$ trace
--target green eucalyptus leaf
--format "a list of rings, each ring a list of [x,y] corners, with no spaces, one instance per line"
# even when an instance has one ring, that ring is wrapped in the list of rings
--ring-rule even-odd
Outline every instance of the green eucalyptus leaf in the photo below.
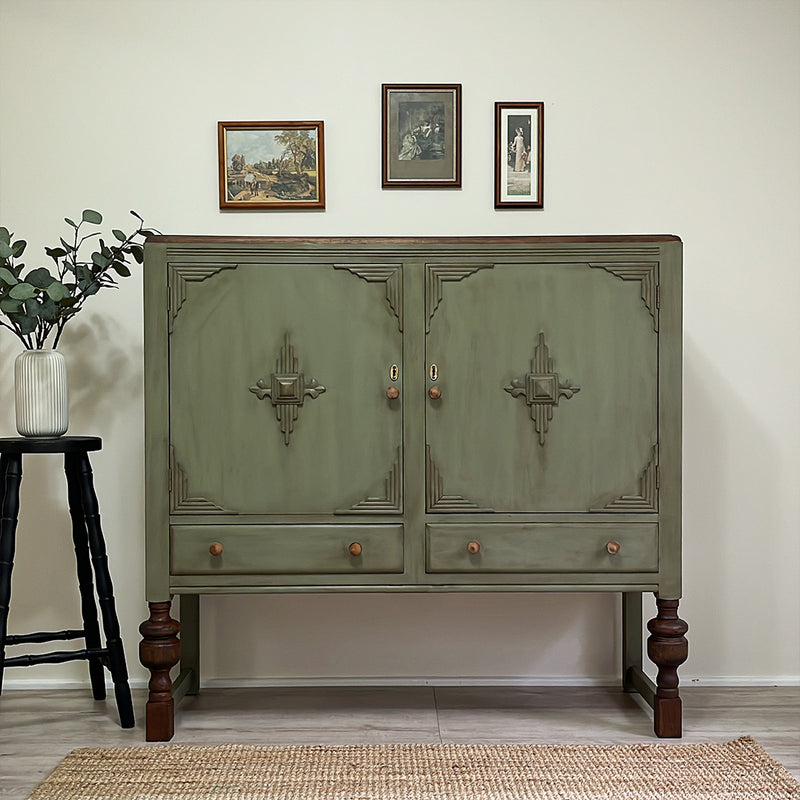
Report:
[[[26,275],[25,282],[33,286],[41,289],[45,289],[56,280],[49,272],[46,268],[42,267],[33,270]]]
[[[103,219],[102,215],[99,212],[89,209],[83,211],[82,216],[82,221],[87,222],[93,224],[101,224]]]
[[[116,262],[116,261],[112,263],[112,267],[116,272],[116,273],[122,277],[130,277],[131,273],[130,269],[126,266],[124,262]]]
[[[137,263],[142,264],[144,259],[143,248],[139,245],[131,245],[130,251]]]
[[[4,242],[5,244],[10,245],[11,241],[11,237],[12,235],[6,227],[0,227],[0,242]]]
[[[49,323],[53,323],[57,322],[60,315],[60,309],[56,302],[47,296],[42,302],[38,310],[38,314],[41,319]]]
[[[10,286],[12,286],[18,283],[18,280],[11,271],[4,267],[0,267],[0,280]]]
[[[38,323],[38,317],[34,316],[32,317],[20,314],[9,314],[9,317],[13,323],[17,326],[20,332],[24,335],[31,333],[36,330]]]
[[[16,314],[22,311],[24,307],[22,301],[9,298],[0,299],[0,311],[9,314]]]
[[[115,237],[115,238],[121,242],[127,241],[127,235],[122,231],[118,229],[112,229],[112,233]]]
[[[108,256],[101,252],[93,252],[92,255],[92,262],[98,267],[104,269],[108,268],[111,264],[111,260]]]
[[[65,217],[65,222],[75,229],[77,229],[78,225],[72,220],[68,218]]]
[[[13,257],[13,250],[11,246],[7,243],[0,240],[0,258],[9,258]]]
[[[67,251],[62,248],[51,248],[45,247],[46,254],[52,258],[57,261],[67,255]]]
[[[13,254],[15,258],[19,258],[25,250],[27,243],[25,240],[18,240],[12,244],[12,248]]]
[[[100,284],[95,281],[87,284],[82,290],[83,295],[88,296],[94,295],[98,292],[100,288]]]
[[[9,296],[15,299],[22,300],[26,300],[32,297],[36,294],[36,289],[31,285],[26,282],[22,282],[12,287],[9,293]]]
[[[46,288],[46,294],[52,301],[59,302],[70,295],[69,289],[65,285],[58,281],[54,281]]]
[[[74,245],[69,243],[60,237],[60,242],[63,248],[68,252],[73,252],[77,249]]]

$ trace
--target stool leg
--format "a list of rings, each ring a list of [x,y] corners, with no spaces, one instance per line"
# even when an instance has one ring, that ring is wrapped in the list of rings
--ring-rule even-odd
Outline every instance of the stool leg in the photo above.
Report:
[[[84,517],[80,485],[78,479],[70,479],[68,467],[68,457],[65,457],[65,469],[67,476],[69,509],[72,522],[72,532],[77,568],[85,642],[88,649],[100,649],[102,645],[94,591],[92,566],[90,559],[88,534]],[[106,694],[104,668],[100,658],[90,658],[88,666],[93,696],[95,700],[105,700]]]
[[[68,483],[77,487],[76,492],[80,496],[95,576],[100,607],[109,655],[109,667],[112,677],[121,725],[124,729],[135,725],[124,652],[113,594],[113,589],[101,526],[97,498],[93,487],[92,472],[87,452],[65,455],[65,467]]]
[[[2,684],[5,661],[5,648],[7,633],[7,623],[9,611],[11,591],[11,579],[15,548],[15,538],[19,509],[19,492],[22,476],[22,454],[3,454],[0,458],[0,694],[2,690]]]

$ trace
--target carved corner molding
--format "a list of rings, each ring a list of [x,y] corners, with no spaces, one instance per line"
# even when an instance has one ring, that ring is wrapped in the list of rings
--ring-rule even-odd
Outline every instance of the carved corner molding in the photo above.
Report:
[[[403,327],[402,273],[400,265],[384,264],[345,264],[337,263],[333,265],[335,269],[346,270],[367,282],[382,282],[386,284],[385,291],[386,301],[397,319],[399,328],[402,333]]]
[[[187,284],[193,282],[201,282],[223,270],[238,268],[238,264],[231,264],[212,266],[196,266],[176,264],[170,264],[169,297],[168,303],[169,307],[169,334],[173,331],[174,322],[181,308],[186,300]]]
[[[402,484],[402,461],[400,448],[398,448],[396,458],[391,469],[385,479],[385,497],[371,496],[355,504],[348,509],[337,509],[335,514],[368,513],[402,513],[403,509]]]
[[[426,445],[426,511],[438,513],[447,512],[453,513],[464,512],[470,513],[493,512],[493,508],[481,507],[459,495],[445,494],[443,486],[444,482],[439,469],[432,458],[430,445]]]
[[[654,512],[658,510],[658,492],[660,480],[658,461],[658,444],[652,446],[650,458],[639,479],[639,490],[637,494],[624,495],[611,501],[601,508],[590,509],[591,511],[626,512]]]
[[[589,263],[590,267],[603,269],[624,281],[641,281],[641,297],[653,320],[654,331],[659,332],[659,312],[660,302],[658,262],[642,262],[640,263]]]
[[[443,298],[443,283],[460,281],[469,276],[474,274],[480,270],[493,268],[494,264],[486,264],[466,266],[431,264],[426,264],[425,298],[426,318],[426,333],[430,332],[431,321]]]
[[[514,397],[523,397],[530,409],[530,415],[538,435],[539,445],[544,445],[553,415],[553,408],[558,405],[561,397],[570,399],[581,389],[568,380],[562,380],[554,370],[554,361],[550,356],[544,333],[540,331],[531,364],[531,372],[520,378],[513,379],[509,385],[504,386],[504,390]]]
[[[254,386],[249,386],[249,391],[255,394],[260,401],[269,398],[275,409],[281,430],[284,435],[284,444],[288,446],[298,417],[299,408],[303,405],[305,397],[316,398],[326,391],[326,387],[320,384],[313,378],[306,380],[304,374],[298,371],[298,362],[287,331],[276,365],[276,372],[271,373],[269,379],[259,379]]]
[[[217,514],[226,513],[225,509],[202,497],[191,497],[188,486],[188,478],[175,456],[174,447],[170,445],[169,452],[169,466],[170,484],[169,488],[170,508],[170,513],[180,514],[211,513]]]

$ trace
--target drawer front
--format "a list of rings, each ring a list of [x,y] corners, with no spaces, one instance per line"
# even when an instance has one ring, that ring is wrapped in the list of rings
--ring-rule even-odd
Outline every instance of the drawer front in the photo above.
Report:
[[[570,524],[435,524],[426,526],[426,571],[430,573],[499,573],[584,572],[605,573],[658,571],[658,532],[656,524],[614,524],[598,523],[593,525]],[[612,543],[619,544],[619,551],[611,553],[617,548]]]
[[[171,526],[170,535],[171,574],[176,575],[203,575],[387,573],[403,573],[404,564],[403,525],[225,525]],[[213,544],[222,545],[222,551],[216,555],[210,552]],[[360,553],[354,556],[349,549],[354,544],[360,545]]]

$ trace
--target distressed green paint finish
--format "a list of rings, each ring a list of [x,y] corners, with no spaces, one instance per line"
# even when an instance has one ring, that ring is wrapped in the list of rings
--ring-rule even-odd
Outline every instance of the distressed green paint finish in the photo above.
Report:
[[[426,434],[447,489],[498,512],[589,511],[635,489],[657,439],[657,335],[637,281],[623,281],[606,271],[581,263],[546,263],[533,258],[515,263],[500,263],[501,253],[492,270],[482,269],[460,282],[444,285],[443,298],[432,321],[426,343],[428,363],[437,364],[442,398],[428,403]],[[512,396],[514,382],[524,387],[528,377],[543,396],[538,408],[553,414],[540,429],[524,396]],[[531,365],[543,343],[552,369]],[[547,403],[550,386],[556,403]],[[565,386],[581,387],[573,396]]]
[[[171,444],[192,496],[203,498],[222,509],[240,514],[328,513],[353,504],[381,490],[401,446],[400,406],[389,401],[385,395],[391,364],[402,366],[402,338],[393,311],[386,306],[385,287],[365,282],[326,263],[291,263],[265,259],[263,263],[241,264],[187,285],[185,298],[174,321],[170,344]]]
[[[618,525],[602,523],[593,525],[507,524],[478,523],[474,524],[437,524],[427,526],[427,555],[426,564],[428,572],[479,573],[565,572],[656,572],[658,568],[658,538],[656,525]],[[615,554],[609,553],[607,546],[611,541],[621,546]],[[477,552],[469,552],[469,544],[479,545]]]
[[[354,574],[403,572],[403,525],[319,525],[315,526],[299,525],[267,526],[245,525],[212,525],[192,526],[173,526],[171,533],[171,572],[177,575],[244,575],[349,573]],[[213,556],[209,549],[214,542],[222,545],[222,553]],[[357,542],[361,552],[353,556],[348,548]]]
[[[668,599],[680,597],[681,245],[675,237],[306,239],[153,237],[146,246],[145,300],[147,527],[147,598],[153,602],[168,600],[171,593],[307,591],[625,591],[631,596],[649,589]],[[272,380],[288,336],[305,387],[312,378],[326,390],[304,398],[287,437],[269,393],[260,399],[251,387]],[[530,398],[546,401],[554,385],[559,393],[539,431]],[[345,549],[351,540],[370,545],[356,563]],[[483,543],[478,559],[462,550],[465,536]],[[222,561],[215,562],[207,551],[211,541],[224,542]],[[623,546],[615,557],[603,549],[612,538]],[[543,340],[550,361],[537,360],[536,349]],[[386,388],[393,383],[401,394],[388,401]],[[443,392],[439,401],[427,396],[432,385]],[[391,364],[399,366],[398,381],[390,381]]]

